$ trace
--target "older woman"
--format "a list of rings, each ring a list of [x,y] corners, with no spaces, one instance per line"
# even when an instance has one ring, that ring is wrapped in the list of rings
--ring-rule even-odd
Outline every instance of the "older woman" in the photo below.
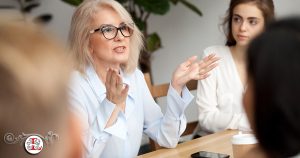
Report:
[[[207,73],[216,66],[215,61],[218,59],[212,55],[200,62],[196,62],[196,57],[192,57],[180,65],[174,72],[167,97],[168,103],[166,114],[163,115],[160,108],[153,99],[149,91],[143,75],[141,71],[137,69],[137,65],[140,51],[142,47],[142,34],[134,24],[132,19],[128,12],[117,2],[113,0],[86,0],[78,7],[73,16],[70,33],[70,42],[71,48],[77,61],[77,70],[74,74],[73,86],[71,87],[72,103],[72,109],[79,114],[83,123],[84,135],[84,144],[86,151],[86,156],[91,157],[133,157],[137,155],[140,145],[142,134],[144,132],[161,146],[168,147],[175,147],[186,125],[186,119],[184,115],[184,110],[193,98],[189,92],[185,85],[190,79],[198,80],[208,77]]]

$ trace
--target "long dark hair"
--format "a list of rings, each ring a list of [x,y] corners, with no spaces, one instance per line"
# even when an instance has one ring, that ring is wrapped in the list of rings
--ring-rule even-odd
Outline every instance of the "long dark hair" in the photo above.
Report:
[[[252,3],[254,4],[262,11],[265,22],[265,24],[267,24],[271,22],[274,18],[274,7],[273,0],[231,0],[230,3],[230,5],[226,13],[226,15],[222,24],[223,25],[223,29],[227,39],[226,44],[226,46],[232,46],[236,45],[236,42],[232,34],[232,23],[233,11],[236,6],[240,4],[248,3]]]
[[[250,43],[248,51],[247,64],[247,71],[250,79],[253,80],[254,99],[253,103],[254,119],[254,129],[261,146],[270,158],[281,158],[295,156],[300,152],[300,105],[299,101],[300,97],[300,51],[300,18],[290,18],[273,23],[266,28],[265,32],[260,35]]]

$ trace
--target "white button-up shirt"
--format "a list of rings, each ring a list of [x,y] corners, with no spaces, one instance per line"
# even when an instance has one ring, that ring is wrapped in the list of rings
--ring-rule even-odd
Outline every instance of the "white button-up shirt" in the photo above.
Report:
[[[115,104],[106,99],[106,90],[105,86],[99,78],[91,65],[85,70],[86,74],[82,74],[76,71],[73,75],[70,91],[71,97],[71,108],[79,116],[83,126],[83,140],[85,151],[84,157],[93,157],[113,158],[117,157],[128,158],[137,156],[138,151],[141,143],[142,133],[144,132],[161,146],[171,148],[176,146],[180,136],[186,128],[186,119],[184,115],[184,110],[191,101],[193,97],[186,87],[182,90],[182,96],[179,95],[172,86],[170,86],[167,97],[168,106],[165,115],[162,114],[161,110],[152,97],[143,76],[142,72],[138,70],[129,75],[121,73],[124,82],[130,86],[126,103],[125,113],[120,112],[116,121],[115,124],[107,128],[105,126],[113,111],[116,106]]]

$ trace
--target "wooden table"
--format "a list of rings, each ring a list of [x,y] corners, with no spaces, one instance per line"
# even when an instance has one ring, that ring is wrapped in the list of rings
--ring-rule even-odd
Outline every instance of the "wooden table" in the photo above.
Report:
[[[142,155],[138,156],[138,158],[154,158],[152,157],[159,158],[190,158],[190,154],[200,151],[207,151],[220,153],[227,154],[232,158],[232,152],[231,137],[239,132],[236,130],[227,130],[225,131],[219,132],[212,134],[199,138],[180,144],[178,144],[176,148],[172,149],[161,149]]]

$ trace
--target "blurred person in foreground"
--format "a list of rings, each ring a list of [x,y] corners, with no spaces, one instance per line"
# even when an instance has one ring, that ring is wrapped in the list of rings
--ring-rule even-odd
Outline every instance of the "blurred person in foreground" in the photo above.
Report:
[[[2,20],[5,18],[0,18],[0,90],[0,158],[21,158],[30,157],[55,158],[75,158],[81,156],[79,134],[79,128],[74,117],[71,114],[68,109],[69,100],[67,90],[72,65],[71,60],[66,59],[65,50],[37,26],[32,24],[25,23],[24,21]],[[44,138],[43,143],[44,145],[40,153],[36,155],[32,155],[26,152],[24,142],[27,136],[23,140],[24,135],[37,134],[46,137],[50,131],[59,136],[58,140],[55,139],[51,144],[47,144]],[[10,133],[10,138],[5,136]],[[15,141],[13,144],[9,144]]]
[[[300,96],[300,25],[300,17],[294,18],[281,19],[267,27],[266,31],[251,43],[248,50],[247,66],[247,70],[249,78],[249,83],[244,98],[244,107],[250,123],[259,142],[259,146],[248,154],[249,158],[299,158],[300,156],[300,106],[299,102]]]

